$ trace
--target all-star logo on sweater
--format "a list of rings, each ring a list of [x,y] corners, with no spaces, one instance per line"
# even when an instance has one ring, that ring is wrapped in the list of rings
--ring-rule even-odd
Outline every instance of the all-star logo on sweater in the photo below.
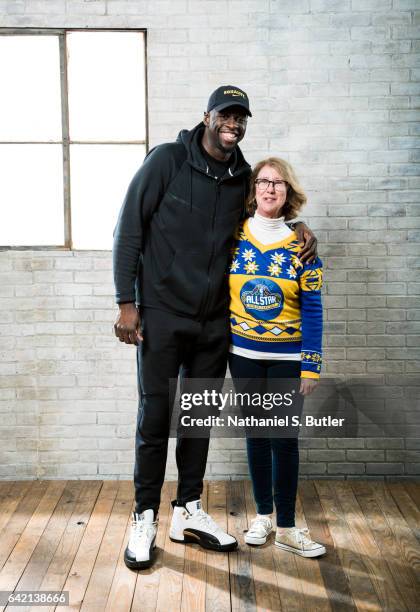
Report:
[[[284,296],[279,286],[271,280],[259,278],[261,279],[253,279],[245,283],[242,288],[240,293],[240,297],[245,310],[255,318],[267,321],[273,319],[278,316],[283,307],[284,301]]]

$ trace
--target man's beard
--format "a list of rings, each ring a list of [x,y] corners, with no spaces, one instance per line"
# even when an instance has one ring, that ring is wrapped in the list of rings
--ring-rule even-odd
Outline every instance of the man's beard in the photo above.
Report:
[[[225,155],[231,155],[237,145],[236,143],[231,147],[230,148],[226,148],[220,141],[218,138],[217,141],[216,148],[217,148]]]

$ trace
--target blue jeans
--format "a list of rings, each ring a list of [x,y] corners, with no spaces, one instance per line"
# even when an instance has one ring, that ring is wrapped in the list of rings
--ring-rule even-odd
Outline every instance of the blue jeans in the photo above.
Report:
[[[270,514],[273,510],[273,500],[276,510],[276,522],[278,527],[295,527],[295,508],[298,480],[299,461],[298,438],[255,438],[247,437],[247,444],[248,463],[257,510],[258,514]],[[300,377],[301,364],[297,361],[267,360],[254,360],[230,353],[229,358],[229,368],[236,388],[239,379],[257,379],[296,378]]]

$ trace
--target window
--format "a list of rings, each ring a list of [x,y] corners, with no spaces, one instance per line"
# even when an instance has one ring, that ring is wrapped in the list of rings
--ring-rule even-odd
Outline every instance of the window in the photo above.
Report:
[[[8,247],[62,247],[80,249],[111,249],[112,233],[129,182],[146,154],[145,33],[140,31],[72,31],[68,30],[12,31],[0,30],[0,77],[2,85],[0,100],[0,245]]]

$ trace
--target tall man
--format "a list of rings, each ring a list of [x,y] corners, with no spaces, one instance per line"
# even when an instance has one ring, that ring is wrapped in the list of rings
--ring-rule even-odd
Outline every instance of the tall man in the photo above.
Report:
[[[136,507],[133,514],[131,534],[125,553],[125,563],[129,568],[138,569],[150,566],[156,536],[161,489],[164,481],[171,410],[169,379],[207,378],[224,379],[229,340],[227,269],[233,233],[244,212],[250,169],[238,146],[245,134],[248,119],[251,115],[248,97],[240,88],[228,85],[219,87],[211,94],[203,121],[190,131],[182,130],[175,142],[159,145],[150,152],[130,184],[114,234],[114,277],[119,314],[114,326],[115,333],[122,342],[137,345],[139,404],[136,435],[134,480]],[[209,438],[181,438],[177,440],[176,455],[179,479],[170,532],[171,539],[180,542],[197,542],[206,548],[222,551],[234,550],[237,545],[236,539],[222,530],[202,508],[200,499],[208,451]],[[304,226],[311,245],[311,234]]]

